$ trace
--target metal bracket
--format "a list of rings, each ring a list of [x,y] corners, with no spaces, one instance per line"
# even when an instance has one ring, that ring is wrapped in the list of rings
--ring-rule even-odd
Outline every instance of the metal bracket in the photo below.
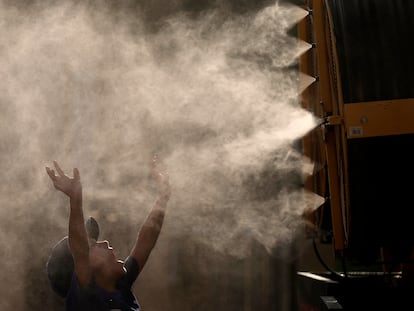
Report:
[[[332,125],[330,126],[339,125],[343,125],[343,117],[336,115],[334,116],[329,116],[325,118],[325,125]]]

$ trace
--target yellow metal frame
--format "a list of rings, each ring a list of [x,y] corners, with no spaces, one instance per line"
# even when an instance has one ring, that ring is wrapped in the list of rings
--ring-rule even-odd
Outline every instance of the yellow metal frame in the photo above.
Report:
[[[326,171],[324,165],[326,159],[323,147],[323,138],[321,128],[316,128],[303,137],[302,142],[302,152],[305,158],[305,166],[309,159],[315,163],[312,176],[305,175],[304,185],[307,190],[325,197],[326,191],[325,187],[326,181]],[[317,93],[316,82],[304,89],[300,88],[301,92],[301,101],[302,107],[320,118],[323,118],[323,112],[319,104],[319,99]],[[305,218],[307,221],[306,234],[310,237],[314,236],[315,231],[315,227],[319,228],[323,220],[323,212],[324,206],[322,205],[319,209],[306,211]],[[299,66],[299,71],[305,75],[300,75],[300,80],[307,76],[313,77],[316,75],[315,68],[315,57],[311,50],[308,52],[300,55]],[[298,22],[297,29],[298,39],[310,43],[313,41],[312,36],[312,28],[309,16]]]
[[[344,104],[341,84],[339,63],[336,48],[332,17],[327,0],[307,0],[307,8],[311,11],[310,15],[298,24],[298,38],[313,44],[314,48],[300,57],[299,70],[306,75],[315,77],[317,81],[302,92],[302,106],[324,120],[322,125],[303,138],[303,154],[314,162],[323,165],[320,169],[314,172],[314,176],[305,181],[305,188],[324,196],[325,190],[329,195],[334,240],[333,245],[336,251],[347,248],[349,230],[352,219],[350,211],[347,144],[349,140],[368,137],[408,134],[414,134],[414,98],[380,101],[349,103]],[[320,225],[320,221],[311,215],[307,215],[308,219],[316,226]],[[325,185],[327,180],[329,188],[327,192]]]
[[[311,110],[318,116],[326,120],[325,124],[303,139],[303,150],[305,156],[309,156],[313,161],[321,161],[322,165],[326,166],[320,177],[316,179],[310,179],[305,182],[305,187],[310,190],[320,189],[324,191],[324,185],[317,183],[325,182],[327,177],[329,188],[329,197],[331,210],[334,241],[334,250],[342,250],[346,248],[347,242],[347,233],[349,225],[349,195],[347,178],[346,133],[343,120],[344,114],[340,78],[330,13],[325,0],[309,0],[308,5],[312,12],[310,18],[312,23],[307,19],[298,24],[298,38],[307,41],[312,40],[316,48],[300,58],[300,69],[303,73],[317,76],[316,91],[312,89],[302,92],[302,99],[304,108]],[[316,152],[320,158],[315,158],[316,149],[321,149]],[[313,54],[313,58],[308,55]]]
[[[348,139],[352,139],[366,137],[393,135],[408,134],[414,133],[414,99],[401,99],[397,100],[393,100],[357,103],[345,104],[344,120]]]

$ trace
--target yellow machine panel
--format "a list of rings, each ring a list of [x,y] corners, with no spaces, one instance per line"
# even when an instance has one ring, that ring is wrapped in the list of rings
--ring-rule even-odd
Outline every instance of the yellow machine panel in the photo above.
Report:
[[[347,134],[347,138],[351,139],[356,138],[381,136],[390,135],[397,135],[414,133],[414,99],[398,99],[394,100],[390,100],[370,102],[352,103],[345,105],[344,110],[344,120]]]

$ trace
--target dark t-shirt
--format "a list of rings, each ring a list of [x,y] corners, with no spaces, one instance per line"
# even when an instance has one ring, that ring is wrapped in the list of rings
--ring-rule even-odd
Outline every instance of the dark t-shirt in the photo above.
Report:
[[[124,266],[126,270],[125,276],[117,282],[116,291],[112,292],[108,292],[100,288],[93,282],[86,288],[81,288],[74,273],[73,276],[71,286],[66,297],[66,311],[108,311],[112,310],[133,311],[139,311],[140,307],[136,298],[132,291],[132,286],[139,273],[139,267],[134,257],[129,256],[124,262]]]

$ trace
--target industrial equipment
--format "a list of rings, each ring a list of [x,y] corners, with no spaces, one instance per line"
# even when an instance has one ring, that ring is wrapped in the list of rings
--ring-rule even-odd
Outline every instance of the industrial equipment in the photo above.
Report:
[[[309,230],[309,237],[331,243],[337,264],[333,267],[326,266],[326,273],[299,272],[299,281],[312,285],[319,309],[374,310],[378,307],[399,311],[409,298],[408,292],[413,292],[414,204],[413,196],[414,186],[414,62],[414,2],[402,0],[306,0],[302,6],[310,13],[297,25],[298,38],[312,47],[300,57],[300,71],[304,77],[313,77],[314,81],[302,93],[302,105],[320,119],[320,125],[303,138],[303,154],[315,163],[313,175],[304,182],[306,188],[326,198],[325,204],[316,211],[306,216],[313,225]]]

